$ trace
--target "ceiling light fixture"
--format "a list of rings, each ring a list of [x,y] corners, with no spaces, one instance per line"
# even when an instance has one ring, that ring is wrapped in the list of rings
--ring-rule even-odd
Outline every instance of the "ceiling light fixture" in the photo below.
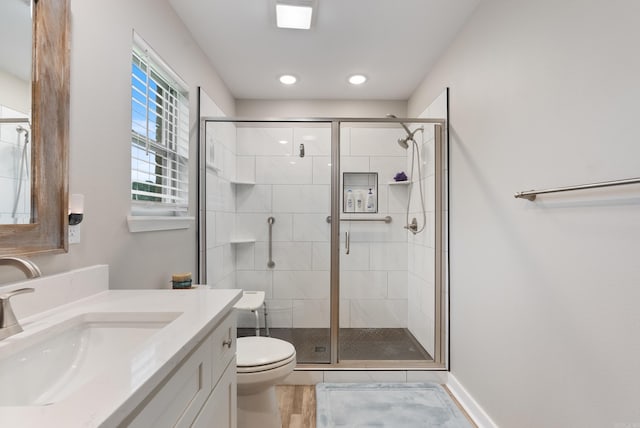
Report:
[[[292,85],[296,83],[297,82],[297,78],[295,76],[286,74],[280,76],[279,79],[280,82],[285,85]]]
[[[355,74],[351,76],[350,76],[348,80],[349,82],[350,83],[354,85],[359,85],[364,83],[367,81],[367,77],[363,75],[359,74]]]
[[[311,28],[315,2],[315,0],[276,0],[276,24],[278,28],[301,29],[307,30]]]

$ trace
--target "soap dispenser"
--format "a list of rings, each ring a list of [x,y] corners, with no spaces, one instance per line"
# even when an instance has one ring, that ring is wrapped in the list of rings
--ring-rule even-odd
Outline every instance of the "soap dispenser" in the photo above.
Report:
[[[376,212],[375,200],[375,196],[373,193],[371,188],[369,188],[366,201],[366,211],[369,212]]]

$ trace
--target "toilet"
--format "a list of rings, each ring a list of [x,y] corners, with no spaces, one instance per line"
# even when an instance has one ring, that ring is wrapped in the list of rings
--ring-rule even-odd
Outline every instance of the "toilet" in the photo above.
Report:
[[[281,428],[282,424],[274,386],[280,382],[294,370],[296,363],[296,351],[291,343],[276,338],[256,336],[238,338],[236,351],[237,363],[237,414],[238,428]]]

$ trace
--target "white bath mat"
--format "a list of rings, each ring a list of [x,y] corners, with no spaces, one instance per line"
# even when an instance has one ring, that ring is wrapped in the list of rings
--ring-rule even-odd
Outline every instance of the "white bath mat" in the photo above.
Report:
[[[317,428],[350,427],[373,427],[406,428],[421,427],[471,428],[472,426],[442,387],[433,383],[321,383],[316,385],[317,413]]]

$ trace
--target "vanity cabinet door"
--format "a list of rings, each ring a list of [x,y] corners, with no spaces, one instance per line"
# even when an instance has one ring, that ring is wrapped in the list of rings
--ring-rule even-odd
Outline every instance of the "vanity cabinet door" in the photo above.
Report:
[[[226,368],[221,377],[200,413],[192,426],[196,428],[237,428],[237,393],[236,370],[236,361],[234,357]]]
[[[172,427],[189,427],[212,390],[211,376],[212,371],[211,348],[211,337],[209,337],[182,363],[174,374],[164,383],[138,415],[134,418],[129,427],[153,428]]]
[[[234,310],[229,315],[224,318],[212,333],[212,361],[213,365],[212,374],[212,385],[216,385],[231,360],[235,357],[236,349],[237,331],[236,333],[237,317]]]

